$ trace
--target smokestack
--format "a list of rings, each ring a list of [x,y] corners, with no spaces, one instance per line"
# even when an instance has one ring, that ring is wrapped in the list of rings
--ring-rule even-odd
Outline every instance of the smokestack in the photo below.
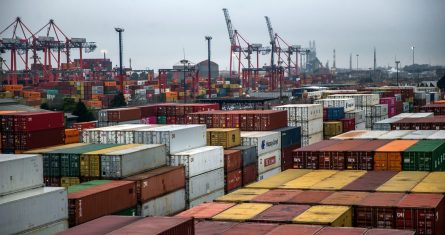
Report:
[[[352,72],[352,54],[350,54],[349,67],[349,68]]]

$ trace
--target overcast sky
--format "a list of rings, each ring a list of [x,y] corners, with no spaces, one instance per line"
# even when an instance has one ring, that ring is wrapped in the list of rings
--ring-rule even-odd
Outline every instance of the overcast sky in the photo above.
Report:
[[[412,63],[411,45],[415,45],[415,62],[445,65],[445,0],[268,0],[126,0],[0,0],[0,32],[18,16],[35,32],[48,22],[51,17],[69,37],[83,37],[98,44],[98,48],[95,52],[85,55],[86,58],[102,57],[100,51],[104,49],[108,51],[107,56],[111,58],[114,64],[118,64],[118,37],[113,27],[119,26],[124,28],[124,65],[128,67],[128,60],[131,56],[133,68],[139,69],[152,68],[169,68],[183,57],[183,47],[188,60],[198,62],[207,58],[207,46],[204,36],[212,35],[212,59],[220,65],[220,69],[228,69],[230,45],[222,8],[228,8],[234,27],[251,43],[269,44],[268,33],[264,16],[269,16],[275,31],[290,44],[308,47],[309,40],[316,40],[318,58],[325,64],[328,59],[332,67],[332,51],[335,47],[337,54],[337,67],[349,68],[349,53],[354,55],[353,66],[356,66],[355,54],[359,54],[359,67],[366,68],[373,67],[373,47],[377,47],[377,65],[382,66],[393,65],[395,55],[403,66]],[[11,32],[4,32],[0,37],[11,37]],[[269,61],[269,56],[262,58],[261,65]],[[3,57],[8,60],[10,56],[4,53]]]

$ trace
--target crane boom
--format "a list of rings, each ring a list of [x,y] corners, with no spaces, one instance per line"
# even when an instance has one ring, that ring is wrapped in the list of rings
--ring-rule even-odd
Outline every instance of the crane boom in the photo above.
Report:
[[[229,37],[231,44],[232,45],[236,45],[236,42],[234,36],[234,32],[231,20],[229,14],[228,10],[225,8],[223,8],[223,10],[225,18],[228,31]]]
[[[274,34],[272,26],[270,20],[268,16],[265,16],[266,21],[268,29],[270,39],[270,43],[273,44],[275,43],[275,34]]]

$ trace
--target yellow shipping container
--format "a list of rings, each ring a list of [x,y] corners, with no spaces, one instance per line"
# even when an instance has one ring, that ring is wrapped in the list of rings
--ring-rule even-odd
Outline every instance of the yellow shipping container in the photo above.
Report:
[[[414,171],[404,171],[400,172],[394,176],[392,178],[376,189],[376,191],[383,192],[396,192],[403,193],[411,191],[412,189],[428,175],[428,172]]]
[[[289,169],[285,171],[278,174],[265,179],[258,182],[253,183],[246,186],[247,188],[268,189],[274,189],[292,180],[296,179],[305,175],[312,171],[313,170],[305,169]]]
[[[251,200],[257,196],[264,193],[268,192],[270,190],[264,189],[257,189],[243,188],[235,191],[226,195],[220,197],[214,200],[214,201],[219,202],[247,202]]]
[[[331,121],[329,122],[324,122],[323,125],[323,131],[325,136],[335,136],[341,134],[343,129],[342,126],[342,122],[336,121]]]
[[[352,227],[352,211],[351,207],[345,206],[324,206],[318,205],[320,206],[313,206],[298,216],[293,219],[293,223],[304,224],[310,224],[323,225],[337,227]]]
[[[445,185],[444,181],[445,177],[445,172],[432,172],[427,176],[418,184],[411,190],[411,192],[418,193],[441,193],[441,194],[445,193]]]
[[[350,183],[362,176],[366,173],[366,171],[356,170],[350,170],[346,171],[341,171],[310,187],[310,189],[321,190],[339,190],[341,189]]]
[[[214,146],[222,146],[225,148],[229,148],[241,145],[240,129],[238,128],[209,128],[211,129],[207,129],[207,145]]]
[[[63,187],[67,188],[72,185],[80,184],[80,179],[77,177],[62,177],[61,180],[61,187]]]
[[[126,144],[128,145],[124,145],[112,147],[95,151],[85,153],[80,156],[80,175],[84,177],[100,177],[101,175],[100,162],[100,156],[104,154],[116,151],[123,150],[131,148],[138,146],[140,146],[140,144]]]
[[[339,171],[331,170],[319,170],[311,172],[310,172],[304,175],[303,176],[285,183],[281,186],[278,188],[293,189],[308,189],[312,187],[314,185],[337,173]]]
[[[26,154],[41,154],[57,150],[63,149],[67,149],[71,148],[84,146],[90,144],[84,143],[75,143],[73,144],[61,145],[44,148],[35,149],[24,152]]]
[[[243,203],[232,207],[213,217],[212,216],[212,220],[225,221],[230,221],[243,222],[250,219],[264,211],[272,206],[272,204],[258,203]]]

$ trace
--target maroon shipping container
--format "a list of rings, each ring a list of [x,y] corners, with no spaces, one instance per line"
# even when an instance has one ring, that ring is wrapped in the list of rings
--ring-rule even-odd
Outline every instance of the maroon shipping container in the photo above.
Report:
[[[62,126],[62,128],[49,129],[36,131],[16,132],[14,134],[14,150],[27,150],[35,148],[39,148],[44,147],[65,144],[65,130]]]
[[[372,140],[367,142],[349,149],[346,153],[346,169],[353,170],[367,170],[372,171],[374,166],[374,151],[379,148],[388,143],[392,140]]]
[[[258,170],[257,169],[257,163],[255,163],[243,167],[242,170],[242,185],[245,186],[251,183],[256,181],[257,179]]]
[[[414,235],[417,233],[414,231],[405,230],[387,229],[369,229],[366,234],[367,235]]]
[[[288,123],[287,116],[287,111],[285,110],[260,110],[262,111],[256,113],[255,120],[256,118],[255,127],[255,131],[267,131],[276,129],[284,127],[286,127]]]
[[[141,119],[141,110],[138,106],[133,108],[127,108],[111,109],[107,111],[107,114],[108,122],[121,122]]]
[[[251,111],[237,111],[238,114],[239,112],[240,118],[240,129],[243,131],[253,131],[255,128],[255,114]]]
[[[396,211],[396,229],[416,230],[418,234],[429,234],[440,235],[445,234],[445,203],[444,196],[439,194],[408,194],[398,203]]]
[[[325,191],[318,191],[313,190],[309,191],[304,191],[298,194],[292,198],[282,203],[291,204],[307,204],[311,205],[320,204],[320,202],[332,194],[333,194],[333,192]]]
[[[342,188],[342,190],[349,191],[364,191],[373,192],[379,187],[398,173],[399,172],[389,171],[368,171],[363,175],[349,184]]]
[[[221,235],[259,235],[266,234],[278,226],[277,224],[273,224],[253,223],[240,223],[221,233]]]
[[[143,203],[151,199],[162,196],[169,193],[185,187],[185,173],[184,166],[166,166],[159,168],[146,172],[126,178],[125,180],[132,181],[136,182],[136,190],[138,202]]]
[[[326,198],[320,202],[320,204],[329,205],[341,205],[352,206],[357,204],[357,203],[362,201],[369,193],[365,192],[356,192],[343,191],[339,192],[336,192]]]
[[[348,119],[344,118],[346,119],[340,119],[340,120],[342,123],[342,129],[343,133],[348,132],[354,130],[355,130],[355,118]]]
[[[140,106],[141,116],[143,118],[153,116],[157,116],[157,105],[147,105],[145,106]]]
[[[80,235],[78,234],[86,235],[90,235],[105,234],[113,231],[132,223],[138,220],[142,219],[142,217],[132,216],[103,216],[103,217],[96,219],[80,225],[74,227],[56,234],[59,235]]]
[[[303,191],[299,190],[287,190],[277,189],[275,190],[271,190],[267,192],[257,196],[251,200],[251,202],[268,203],[276,204],[288,201]]]
[[[224,168],[225,172],[228,172],[233,171],[242,167],[242,160],[241,151],[239,150],[224,150]]]
[[[195,235],[199,235],[220,234],[238,224],[239,223],[231,222],[224,222],[208,221],[205,221],[195,224]]]
[[[240,115],[235,111],[231,111],[226,113],[226,126],[232,128],[240,128]]]
[[[281,150],[281,165],[282,171],[284,171],[288,169],[293,169],[294,164],[293,151],[301,147],[301,145],[299,144],[294,144],[282,149]]]
[[[323,228],[322,226],[318,225],[301,225],[297,224],[293,225],[286,225],[288,224],[279,226],[268,233],[266,234],[269,235],[313,235],[317,234],[317,232]]]
[[[111,214],[127,208],[135,206],[137,202],[135,183],[131,181],[113,181],[106,184],[100,185],[73,193],[69,193],[68,198],[69,221],[69,225],[73,226],[87,222],[105,215]]]
[[[323,169],[344,170],[345,168],[345,159],[346,152],[355,147],[364,144],[370,140],[344,140],[340,142],[340,143],[328,146],[320,149],[319,158],[319,169]]]
[[[320,149],[328,146],[340,143],[340,141],[336,140],[326,140],[314,144],[297,149],[293,151],[294,164],[294,168],[301,169],[318,169],[318,165],[319,161],[318,158]]]
[[[320,230],[317,234],[318,235],[364,235],[368,229],[364,228],[360,228],[344,227],[324,227],[324,228]]]
[[[194,235],[194,222],[193,218],[164,217],[153,216],[155,217],[148,217],[137,221],[107,234],[112,235],[119,235],[123,234],[130,235],[186,235]]]
[[[26,112],[24,113],[20,113],[14,114],[14,131],[35,131],[49,129],[60,128],[64,128],[64,112]]]
[[[399,202],[405,194],[399,193],[380,193],[371,193],[360,202],[358,202],[355,212],[355,223],[357,227],[365,227],[388,228],[395,228],[395,208]]]
[[[294,218],[310,208],[310,206],[308,205],[274,205],[261,213],[250,219],[250,221],[254,222],[275,223],[291,223]]]
[[[240,169],[229,172],[227,172],[225,176],[225,191],[228,192],[238,188],[242,186],[242,170]]]

